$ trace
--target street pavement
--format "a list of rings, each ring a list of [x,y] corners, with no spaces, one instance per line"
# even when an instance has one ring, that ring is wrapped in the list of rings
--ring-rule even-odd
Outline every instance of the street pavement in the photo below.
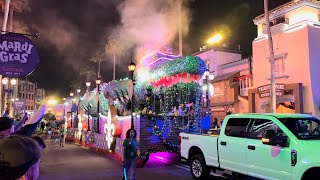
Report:
[[[55,142],[49,135],[40,135],[44,140],[47,146],[42,155],[40,165],[40,173],[39,180],[117,180],[122,178],[122,164],[113,158],[109,156],[99,154],[90,149],[86,149],[79,145],[68,141],[63,148],[59,146],[59,141]],[[155,154],[151,154],[149,160],[145,166],[145,167],[136,169],[136,180],[193,180],[192,176],[190,172],[189,165],[184,161],[178,161],[176,154],[157,153]],[[222,173],[217,173],[210,177],[209,180],[225,180],[230,179],[221,176]],[[244,178],[242,179],[251,180],[256,178]]]
[[[65,147],[63,148],[59,146],[59,142],[54,143],[54,139],[52,139],[47,136],[42,136],[45,140],[47,147],[44,151],[41,159],[39,180],[95,180],[114,180],[121,179],[122,175],[122,165],[116,160],[108,156],[99,154],[89,149],[85,149],[79,145],[72,143],[66,143]],[[136,168],[136,180],[148,180],[150,179],[155,180],[191,180],[193,179],[187,166],[185,166],[174,164],[170,164],[160,159],[159,161],[148,162],[144,168]]]

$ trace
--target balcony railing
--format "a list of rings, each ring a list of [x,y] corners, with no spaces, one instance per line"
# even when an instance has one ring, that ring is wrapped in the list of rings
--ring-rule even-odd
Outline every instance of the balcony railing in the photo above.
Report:
[[[248,90],[252,88],[253,86],[253,78],[252,74],[250,74],[248,75],[239,77],[239,82],[240,92],[240,96],[248,96]]]

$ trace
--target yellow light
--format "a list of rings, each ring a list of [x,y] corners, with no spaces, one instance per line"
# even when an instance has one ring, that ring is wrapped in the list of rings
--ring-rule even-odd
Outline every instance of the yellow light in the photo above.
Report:
[[[266,138],[262,138],[262,142],[267,143],[271,142],[270,141],[270,140]]]
[[[207,40],[206,43],[208,44],[212,44],[220,42],[222,39],[222,35],[221,34],[217,34]]]
[[[51,100],[48,100],[48,104],[50,105],[54,105],[58,102],[57,101],[53,99],[49,99]]]

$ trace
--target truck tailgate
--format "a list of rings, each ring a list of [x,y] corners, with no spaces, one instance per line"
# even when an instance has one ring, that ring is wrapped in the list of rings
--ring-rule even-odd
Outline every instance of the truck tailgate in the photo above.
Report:
[[[200,149],[202,153],[205,158],[206,164],[209,166],[213,166],[218,167],[219,165],[218,158],[217,141],[219,136],[217,135],[200,134],[180,133],[181,139],[181,155],[183,158],[190,159],[189,155],[193,153],[196,149]]]

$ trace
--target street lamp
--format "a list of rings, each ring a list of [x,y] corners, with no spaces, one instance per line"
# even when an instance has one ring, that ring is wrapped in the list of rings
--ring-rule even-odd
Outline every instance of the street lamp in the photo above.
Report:
[[[134,129],[134,119],[133,115],[134,111],[133,107],[134,91],[134,84],[135,86],[134,79],[134,72],[136,68],[136,64],[131,60],[130,65],[129,63],[128,68],[131,73],[132,80],[133,84],[133,91],[131,101],[131,129]]]
[[[100,113],[99,115],[100,111],[99,113],[100,109],[100,105],[99,101],[100,95],[100,87],[101,81],[102,83],[101,77],[99,77],[96,79],[97,91],[98,95],[97,110],[97,132],[100,133],[100,126],[99,119]]]
[[[222,35],[221,34],[218,34],[214,35],[215,36],[209,38],[206,42],[207,44],[212,45],[221,41],[222,39]]]
[[[73,113],[72,109],[72,105],[70,111],[71,111],[70,114],[71,112],[70,119],[71,122],[70,123],[71,128],[72,126],[73,128],[72,123],[73,125],[72,120]],[[71,93],[69,94],[71,98],[71,100],[72,100],[74,93],[73,92],[69,92]],[[72,103],[73,105],[73,102]]]
[[[87,117],[88,123],[87,124],[88,128],[87,126],[87,131],[90,131],[90,122],[89,117],[90,119],[90,112],[89,114],[90,108],[90,107],[89,105],[87,111],[88,115]],[[86,82],[87,92],[89,97],[90,89],[89,91],[91,84],[91,82]]]
[[[77,104],[78,102],[77,107],[77,112],[76,123],[76,127],[78,127],[78,122],[79,124],[78,120],[79,122],[79,115],[78,117],[79,113],[79,109],[80,99],[80,95],[81,89],[77,89],[77,99],[78,97]]]
[[[64,109],[63,110],[63,121],[65,121],[65,110],[66,98],[63,98]]]
[[[10,103],[11,93],[13,93],[14,89],[15,84],[16,86],[17,80],[14,78],[10,79],[10,80],[9,82],[9,78],[3,78],[2,81],[4,93],[4,95],[7,91],[6,101],[6,105],[7,105],[6,109],[10,111],[10,107],[11,101]]]

